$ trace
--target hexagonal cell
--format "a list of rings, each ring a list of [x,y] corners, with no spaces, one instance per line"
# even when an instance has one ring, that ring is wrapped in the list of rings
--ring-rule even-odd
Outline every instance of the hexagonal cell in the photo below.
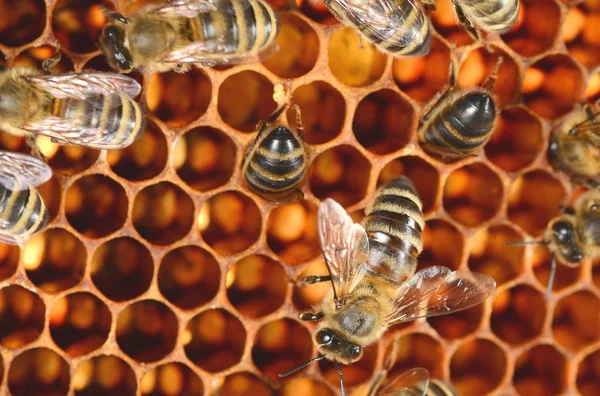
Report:
[[[165,298],[175,305],[183,309],[193,309],[201,306],[212,300],[219,290],[221,275],[219,264],[211,254],[198,246],[189,245],[180,247],[170,251],[163,257],[158,273],[158,287]]]
[[[74,229],[89,238],[97,238],[104,237],[120,229],[126,221],[128,208],[128,200],[124,188],[114,180],[104,175],[95,174],[84,176],[78,179],[67,189],[65,201],[65,212],[67,220]]]
[[[194,219],[194,205],[191,197],[179,187],[169,182],[160,182],[144,188],[136,196],[133,204],[132,217],[134,228],[145,240],[158,245],[168,245],[179,240],[189,233],[192,227]]]
[[[11,285],[0,289],[0,302],[2,303],[0,311],[0,343],[4,348],[13,349],[20,348],[30,343],[38,338],[43,330],[45,322],[45,305],[42,299],[35,293],[17,285]]]
[[[49,315],[49,326],[51,336],[56,345],[72,357],[85,355],[99,348],[107,341],[111,325],[112,315],[105,303],[93,294],[86,292],[77,292],[65,296],[54,302]]]
[[[434,209],[438,192],[439,182],[440,175],[436,168],[418,156],[401,156],[387,163],[380,173],[377,182],[378,187],[399,176],[404,175],[411,179],[414,183],[423,205],[423,213],[426,214]]]
[[[166,138],[159,128],[154,123],[148,123],[146,129],[142,135],[128,147],[118,150],[111,150],[107,151],[107,161],[114,173],[130,181],[140,181],[154,178],[162,172],[167,162],[168,154],[168,150]]]
[[[452,224],[442,219],[432,219],[427,221],[422,235],[424,244],[423,250],[418,260],[418,270],[435,265],[442,266],[455,270],[459,267],[465,247],[465,242],[462,233]]]
[[[278,262],[266,256],[260,255],[253,255],[244,258],[235,263],[229,270],[226,276],[227,295],[230,302],[238,312],[247,317],[258,318],[269,314],[280,308],[284,302],[288,285],[286,272]]]
[[[448,177],[444,186],[443,199],[444,207],[450,216],[457,221],[469,227],[474,227],[489,220],[495,216],[499,210],[502,203],[503,195],[503,187],[499,176],[483,163],[475,163],[455,170]]]
[[[563,298],[557,303],[553,316],[552,327],[554,338],[559,344],[572,351],[577,351],[597,341],[600,337],[600,323],[597,318],[600,317],[600,301],[596,295],[589,291],[583,290],[569,295]]]
[[[545,229],[547,224],[551,219],[559,214],[559,206],[567,194],[559,181],[545,171],[536,170],[527,173],[515,180],[510,187],[508,197],[508,217],[511,222],[517,225],[529,234],[535,237],[540,236]]]
[[[342,366],[344,382],[345,387],[351,387],[365,382],[372,377],[376,365],[377,355],[377,348],[375,344],[364,348],[364,357],[357,362],[350,365]],[[340,388],[340,382],[338,369],[336,367],[330,360],[326,359],[319,361],[318,365],[320,370],[327,382],[337,388]]]
[[[58,354],[49,348],[41,347],[27,350],[17,355],[11,363],[8,372],[8,388],[12,395],[40,394],[51,395],[64,395],[68,394],[70,378],[69,364]]]
[[[515,364],[515,371],[512,378],[514,386],[519,394],[525,396],[536,395],[557,395],[562,393],[566,386],[566,380],[567,363],[564,356],[551,345],[538,345],[522,353],[518,358]]]
[[[20,249],[17,245],[0,244],[0,282],[9,278],[14,274],[17,269],[19,261],[20,255]]]
[[[229,312],[223,309],[212,309],[200,313],[190,320],[184,334],[184,347],[186,355],[194,364],[203,370],[214,373],[230,368],[240,362],[243,354],[246,342],[246,330],[242,322]]]
[[[419,102],[423,103],[429,100],[448,83],[450,60],[450,48],[435,34],[432,38],[432,44],[430,52],[426,56],[416,57],[394,58],[392,65],[392,73],[397,86],[411,97]],[[438,0],[437,4],[441,4]]]
[[[106,18],[103,12],[103,7],[112,8],[110,2],[99,0],[91,0],[83,2],[72,0],[58,0],[53,8],[52,19],[52,29],[61,46],[67,50],[79,53],[88,53],[97,50],[96,44],[100,35],[102,28],[106,22]]]
[[[222,387],[220,387],[219,394],[234,396],[254,395],[259,396],[270,396],[272,393],[268,386],[252,373],[246,372],[238,372],[229,375],[224,378]]]
[[[44,139],[42,144],[38,138],[38,145],[42,154],[47,158],[48,165],[56,172],[70,176],[81,172],[92,166],[98,159],[100,152],[99,150],[73,145],[61,146],[50,142]]]
[[[72,384],[75,396],[90,396],[104,394],[108,394],[124,396],[136,395],[137,383],[135,373],[129,364],[121,358],[111,355],[99,355],[80,363],[74,371]]]
[[[533,255],[531,259],[531,264],[536,278],[546,289],[548,284],[551,268],[552,254],[545,245],[538,245],[534,247]],[[579,281],[582,272],[580,266],[572,266],[564,265],[559,261],[557,261],[556,273],[553,284],[552,290],[555,292],[573,285]]]
[[[176,128],[182,127],[197,119],[205,113],[210,102],[212,88],[210,79],[204,72],[199,69],[192,69],[185,74],[175,72],[157,73],[152,76],[148,83],[146,98],[148,109],[154,113],[156,117],[170,126]]]
[[[421,367],[426,368],[429,372],[431,377],[440,377],[443,373],[443,359],[444,351],[441,343],[425,333],[411,333],[402,336],[398,339],[399,345],[399,352],[395,362],[392,368],[387,375],[388,379],[393,378],[402,373],[410,369],[417,367]],[[390,343],[384,356],[389,356],[391,349]]]
[[[280,48],[278,52],[265,61],[263,61],[264,66],[279,77],[286,78],[295,78],[306,74],[314,67],[319,53],[319,39],[317,33],[307,22],[295,15],[290,13],[280,13],[281,27],[277,39]]]
[[[459,26],[459,22],[456,16],[455,8],[450,0],[439,0],[435,2],[435,10],[429,12],[433,26],[437,32],[449,40],[455,42],[457,46],[465,46],[473,43],[473,40],[466,31],[463,26]]]
[[[388,89],[384,89],[372,93],[362,99],[358,105],[353,119],[352,128],[358,142],[369,151],[376,154],[389,154],[407,145],[411,137],[411,132],[414,128],[416,115],[412,106],[395,91]]]
[[[33,41],[41,35],[44,29],[46,20],[46,6],[44,0],[27,0],[15,3],[10,1],[2,1],[0,4],[0,11],[4,17],[0,26],[0,43],[7,46],[15,47],[20,46]]]
[[[168,306],[161,302],[153,300],[141,300],[129,305],[119,314],[116,325],[116,341],[122,351],[131,358],[140,363],[147,363],[156,361],[164,358],[174,349],[178,334],[178,319]]]
[[[236,191],[226,191],[213,196],[203,204],[197,223],[203,238],[214,250],[223,255],[229,255],[239,253],[248,248],[258,240],[262,225],[260,212],[255,202],[246,195]]]
[[[599,394],[600,390],[600,350],[595,350],[584,358],[579,365],[577,375],[577,390],[584,396],[593,396]]]
[[[278,378],[278,374],[289,370],[309,360],[311,356],[313,345],[313,341],[309,332],[306,328],[296,321],[288,318],[284,318],[264,324],[258,331],[252,347],[252,360],[261,373],[273,379]]]
[[[305,141],[309,144],[320,144],[325,143],[333,139],[339,135],[343,127],[346,114],[346,104],[343,96],[339,91],[326,82],[322,81],[314,81],[310,83],[300,86],[293,91],[292,102],[300,107],[302,116],[302,121],[304,128]],[[287,113],[288,124],[292,127],[297,127],[296,118],[294,110],[290,109]]]
[[[447,340],[461,338],[473,333],[480,328],[484,320],[484,304],[480,304],[468,309],[451,314],[427,318],[427,320],[432,327],[443,337]]]
[[[501,382],[505,374],[507,361],[504,351],[490,340],[484,339],[474,339],[464,343],[456,350],[451,358],[450,367],[450,372],[451,382],[461,394],[466,396],[487,394],[497,388]]]
[[[506,225],[496,225],[485,229],[479,230],[473,237],[471,241],[471,249],[468,264],[471,270],[485,274],[494,278],[499,285],[511,280],[518,276],[524,271],[525,261],[525,250],[524,246],[515,246],[507,248],[506,242],[521,242],[522,238],[520,234],[511,227]]]
[[[320,254],[320,244],[318,239],[316,221],[317,206],[306,200],[301,202],[274,208],[270,213],[267,222],[267,244],[280,258],[284,262],[289,265],[296,265],[307,261],[316,257]]]
[[[570,57],[561,54],[544,56],[526,70],[523,82],[522,91],[525,104],[533,111],[543,117],[554,119],[566,114],[582,99],[585,88],[582,72]]]
[[[243,71],[225,78],[219,89],[217,105],[218,111],[224,122],[230,126],[242,132],[254,132],[259,121],[264,120],[275,110],[276,105],[272,98],[274,86],[265,76],[254,71]]]
[[[598,12],[598,8],[593,1],[585,1],[580,4],[573,3],[575,6],[571,8],[566,16],[562,26],[562,34],[568,50],[570,54],[586,67],[592,69],[600,65],[600,46],[598,27],[600,20]]]
[[[44,45],[39,47],[31,47],[20,53],[11,63],[11,67],[21,67],[34,68],[40,71],[42,75],[42,65],[45,60],[50,58],[56,54],[56,48],[49,45]],[[60,74],[74,71],[73,63],[67,55],[62,52],[60,61],[56,64],[52,70],[52,73]]]
[[[225,184],[230,181],[234,170],[237,149],[231,138],[221,131],[212,127],[202,126],[187,132],[176,141],[174,163],[178,175],[184,182],[194,189],[203,192],[212,190]]]
[[[330,38],[328,50],[328,58],[329,67],[334,76],[340,81],[345,84],[352,87],[360,87],[372,84],[381,77],[384,71],[387,60],[387,56],[382,53],[372,44],[364,40],[361,41],[360,37],[356,31],[350,27],[343,27],[335,32]]]
[[[361,200],[366,196],[370,173],[371,169],[371,165],[361,152],[349,145],[340,145],[327,150],[320,154],[313,160],[310,170],[309,182],[311,190],[315,196],[321,200],[331,198],[345,206],[351,205]]]
[[[280,396],[306,396],[313,395],[332,396],[336,394],[333,391],[323,383],[315,379],[309,378],[296,378],[286,382],[280,391]]]
[[[171,362],[156,367],[144,374],[141,380],[140,385],[141,394],[145,396],[160,396],[183,395],[198,395],[203,394],[204,388],[203,382],[197,374],[192,371],[192,369],[185,364],[177,362]]]
[[[23,136],[18,136],[4,132],[0,132],[0,149],[5,150],[15,151],[19,152],[28,153],[30,152],[30,148],[26,142],[26,138]]]
[[[549,49],[554,43],[560,31],[560,9],[557,2],[541,0],[522,0],[520,3],[523,15],[522,19],[523,23],[517,23],[516,28],[502,35],[502,39],[516,52],[525,57],[532,57],[540,54]]]
[[[60,209],[61,199],[61,185],[58,179],[54,175],[50,180],[36,187],[39,194],[41,195],[48,210],[49,219],[49,223],[55,219]]]
[[[522,107],[512,107],[510,108],[504,108],[498,118],[498,122],[493,134],[484,148],[487,158],[499,167],[508,172],[515,172],[520,170],[532,163],[545,148],[543,141],[541,121],[534,115]]]
[[[23,261],[27,276],[35,286],[49,293],[56,293],[70,288],[78,284],[83,277],[87,258],[87,252],[82,242],[68,231],[58,228],[53,228],[37,234],[32,237],[27,241],[23,250]]]
[[[294,305],[298,311],[302,312],[311,310],[315,306],[320,303],[327,292],[332,288],[332,284],[329,282],[321,282],[306,287],[302,287],[295,281],[294,285],[292,298]],[[306,276],[317,275],[322,276],[329,275],[324,260],[320,260],[312,263],[305,268],[296,278],[296,281]]]
[[[493,332],[501,339],[510,344],[521,344],[541,335],[546,314],[546,303],[544,295],[539,291],[527,285],[518,285],[510,289],[507,289],[499,293],[494,296],[493,309],[491,319],[491,327]]]

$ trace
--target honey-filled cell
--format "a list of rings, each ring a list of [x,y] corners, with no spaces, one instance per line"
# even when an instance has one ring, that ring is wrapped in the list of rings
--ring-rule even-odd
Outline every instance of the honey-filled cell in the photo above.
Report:
[[[220,389],[219,387],[220,394],[234,396],[254,395],[259,396],[271,396],[272,393],[268,386],[256,376],[248,372],[237,372],[226,376]]]
[[[577,351],[596,342],[600,339],[600,323],[598,320],[600,313],[600,300],[596,294],[586,290],[581,290],[568,295],[562,298],[557,304],[553,314],[552,327],[554,338],[560,345],[571,351]]]
[[[332,396],[336,394],[327,386],[321,381],[309,378],[293,378],[295,379],[288,380],[278,393],[278,396],[308,396],[315,395]]]
[[[71,176],[84,171],[92,166],[98,159],[100,152],[99,150],[73,145],[58,145],[48,141],[47,139],[43,139],[44,143],[40,144],[40,140],[38,137],[38,146],[41,152],[47,159],[47,162],[55,173]]]
[[[35,293],[21,286],[11,285],[0,289],[0,344],[3,348],[12,349],[20,348],[31,343],[39,337],[45,325],[45,314],[46,308],[43,299]]]
[[[600,350],[596,349],[587,355],[581,362],[578,367],[576,386],[578,391],[584,396],[592,396],[598,394],[600,391]]]
[[[8,388],[12,395],[25,395],[34,394],[57,395],[67,395],[70,385],[71,376],[70,374],[69,365],[66,360],[53,350],[46,347],[39,347],[26,350],[17,355],[12,361],[8,370]]]
[[[477,330],[481,328],[484,322],[484,304],[479,304],[475,306],[459,312],[427,318],[427,320],[432,327],[445,339],[449,340],[462,338],[470,334],[474,334]]]
[[[442,219],[429,219],[426,223],[422,236],[423,240],[423,250],[419,257],[417,270],[432,266],[444,266],[454,270],[458,269],[465,249],[465,242],[464,237],[458,229],[451,223]]]
[[[377,349],[374,344],[363,349],[363,357],[357,362],[350,365],[343,366],[344,387],[352,387],[366,382],[373,375],[377,358]],[[330,361],[325,359],[318,362],[319,368],[323,376],[329,384],[336,388],[340,388],[340,382],[338,368]]]
[[[198,394],[203,394],[204,388],[203,382],[197,374],[189,367],[185,364],[177,362],[171,362],[160,365],[145,373],[140,382],[140,390],[142,395],[147,396],[195,395]]]
[[[40,47],[32,47],[22,52],[14,58],[11,64],[12,67],[20,67],[33,68],[38,70],[40,75],[43,74],[42,65],[45,60],[50,58],[57,53],[57,49],[52,46],[45,45]],[[66,54],[61,53],[60,61],[52,68],[51,73],[58,74],[72,72],[74,68],[73,63]]]
[[[600,65],[600,34],[599,28],[600,18],[600,13],[594,0],[571,3],[574,5],[568,12],[562,27],[562,34],[568,50],[571,55],[590,70]]]
[[[531,263],[536,279],[546,288],[549,280],[552,267],[552,255],[547,246],[542,245],[538,245],[534,247]],[[556,273],[553,284],[552,289],[553,292],[559,291],[569,287],[577,283],[581,277],[582,271],[579,265],[572,266],[566,265],[557,259]]]
[[[450,375],[451,381],[461,395],[470,396],[483,395],[491,392],[498,387],[506,372],[507,358],[504,351],[492,341],[485,339],[473,339],[465,342],[457,348],[451,358],[450,367]]]
[[[385,356],[390,356],[392,345],[399,347],[396,360],[387,375],[388,380],[406,371],[418,367],[422,367],[427,369],[432,377],[440,377],[443,373],[443,355],[444,353],[442,345],[439,341],[427,334],[421,333],[410,333],[399,337],[396,345],[392,344],[388,347]]]
[[[136,395],[137,386],[137,382],[135,374],[132,368],[125,360],[113,355],[100,355],[81,362],[76,368],[73,374],[72,384],[75,396],[90,396],[102,394],[110,394],[122,396],[131,396]]]
[[[112,9],[110,2],[105,0],[78,1],[70,0],[58,0],[54,6],[52,14],[52,29],[61,46],[66,49],[78,53],[89,53],[97,50],[96,44],[100,35],[102,29],[107,20],[103,10],[104,7]]]
[[[0,244],[0,281],[4,281],[14,275],[17,269],[21,253],[21,251],[19,247],[15,245],[4,244]]]
[[[566,379],[565,377],[567,364],[565,357],[555,347],[545,344],[541,344],[525,351],[517,358],[515,365],[515,370],[512,380],[515,388],[520,396],[531,396],[556,395],[560,394],[564,391]]]
[[[46,3],[42,0],[27,0],[15,2],[8,0],[3,0],[0,4],[0,12],[3,16],[0,25],[0,43],[10,47],[15,47],[23,45],[33,41],[41,35],[45,27],[46,21]]]

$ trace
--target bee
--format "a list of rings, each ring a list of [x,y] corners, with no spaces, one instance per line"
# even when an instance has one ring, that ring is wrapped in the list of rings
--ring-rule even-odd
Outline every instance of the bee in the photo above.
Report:
[[[450,81],[446,89],[439,92],[425,109],[419,125],[418,137],[422,148],[429,154],[443,160],[451,158],[457,159],[477,155],[473,154],[481,149],[490,138],[495,127],[497,119],[497,105],[492,90],[495,84],[499,68],[502,62],[502,57],[499,58],[491,74],[481,87],[476,86],[457,90],[456,70],[454,62],[450,61]]]
[[[367,211],[364,227],[354,223],[341,205],[329,198],[321,203],[318,210],[318,231],[321,245],[329,276],[309,276],[300,280],[300,285],[308,285],[324,281],[331,281],[333,287],[324,297],[316,313],[302,313],[300,319],[306,321],[319,321],[314,336],[319,356],[285,373],[280,374],[281,377],[291,374],[318,360],[327,359],[333,362],[338,371],[343,395],[345,394],[341,364],[350,364],[362,359],[363,348],[378,341],[392,324],[411,321],[421,317],[431,317],[460,311],[476,305],[485,300],[495,289],[495,280],[484,275],[467,271],[452,271],[446,267],[436,266],[426,268],[414,274],[417,254],[422,243],[420,233],[422,217],[419,198],[408,178],[401,177],[391,181],[379,191],[373,204]],[[388,259],[392,256],[396,258],[393,262]]]
[[[280,19],[271,6],[263,0],[173,0],[143,6],[128,18],[114,11],[106,15],[113,20],[104,27],[99,40],[99,47],[105,55],[108,65],[121,72],[127,72],[137,69],[152,72],[163,72],[173,70],[181,72],[188,70],[191,62],[204,66],[213,66],[219,64],[236,64],[260,61],[275,53],[279,48],[275,39],[280,29]]]
[[[455,10],[458,19],[470,36],[477,41],[481,41],[481,35],[478,29],[486,32],[502,34],[511,29],[518,19],[519,9],[519,0],[477,0],[473,1],[459,0],[452,0]],[[436,7],[428,7],[433,10]]]
[[[300,107],[294,105],[297,121],[297,128],[295,129],[276,123],[278,119],[289,107],[291,99],[288,82],[288,93],[279,106],[266,121],[259,123],[257,136],[246,152],[242,165],[242,173],[249,188],[258,195],[264,198],[280,204],[288,204],[300,201],[304,196],[303,192],[298,188],[306,173],[307,161]],[[276,87],[282,88],[280,84]],[[277,92],[275,96],[281,94]]]
[[[25,241],[32,235],[42,230],[48,224],[48,211],[43,199],[35,187],[49,180],[52,175],[51,169],[45,163],[38,159],[28,155],[6,151],[0,151],[0,243],[22,246]]]
[[[413,0],[382,0],[374,1],[352,0],[323,0],[324,4],[330,13],[336,17],[340,22],[357,30],[361,37],[375,45],[379,50],[397,57],[404,56],[420,56],[429,53],[431,46],[431,25],[429,20],[420,4]]]

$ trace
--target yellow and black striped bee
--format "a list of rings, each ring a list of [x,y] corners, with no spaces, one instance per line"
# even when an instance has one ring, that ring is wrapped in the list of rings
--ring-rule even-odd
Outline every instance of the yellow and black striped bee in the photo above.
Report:
[[[456,70],[454,62],[450,61],[450,81],[448,86],[437,94],[423,112],[419,127],[418,136],[421,146],[428,154],[443,159],[471,157],[484,146],[491,136],[497,122],[497,104],[492,92],[497,76],[498,70],[502,62],[502,57],[498,57],[498,61],[491,74],[481,87],[476,86],[460,89],[456,88]]]
[[[42,230],[48,224],[48,210],[42,198],[35,187],[45,182],[51,178],[52,174],[51,170],[45,163],[38,159],[24,154],[5,151],[0,151],[0,243],[22,246],[25,241],[32,235]]]
[[[128,72],[135,69],[153,72],[163,72],[172,70],[187,71],[191,62],[204,66],[213,66],[219,64],[237,64],[260,61],[271,55],[279,49],[275,39],[280,29],[280,20],[273,8],[263,0],[172,0],[143,6],[128,18],[116,12],[106,13],[113,21],[105,26],[99,40],[99,47],[103,51],[110,66],[121,72]]]
[[[519,0],[476,0],[472,1],[460,0],[452,0],[454,5],[457,17],[471,37],[477,41],[481,41],[481,36],[478,29],[486,32],[502,34],[510,30],[517,21],[519,12]]]
[[[345,392],[340,364],[351,364],[363,358],[363,348],[379,340],[391,325],[414,320],[418,318],[448,314],[466,309],[483,302],[495,289],[495,280],[484,275],[467,271],[454,271],[442,266],[428,267],[415,274],[416,258],[422,247],[421,232],[424,225],[422,216],[420,199],[411,181],[403,176],[390,181],[379,190],[374,202],[366,211],[367,216],[363,223],[365,227],[354,223],[341,205],[329,198],[323,201],[318,210],[318,231],[329,276],[309,276],[299,280],[302,286],[330,280],[333,286],[317,308],[317,313],[305,313],[300,316],[301,321],[319,321],[314,338],[320,355],[280,376],[285,376],[297,371],[315,361],[328,358],[338,368],[343,396]]]

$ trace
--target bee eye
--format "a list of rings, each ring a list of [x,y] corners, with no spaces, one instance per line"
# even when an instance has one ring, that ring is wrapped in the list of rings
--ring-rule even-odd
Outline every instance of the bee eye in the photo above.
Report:
[[[353,348],[352,353],[354,357],[358,356],[361,353],[362,349],[360,346],[353,346]]]
[[[333,337],[330,333],[330,332],[322,330],[318,332],[316,336],[316,340],[318,344],[323,345],[331,343]]]

